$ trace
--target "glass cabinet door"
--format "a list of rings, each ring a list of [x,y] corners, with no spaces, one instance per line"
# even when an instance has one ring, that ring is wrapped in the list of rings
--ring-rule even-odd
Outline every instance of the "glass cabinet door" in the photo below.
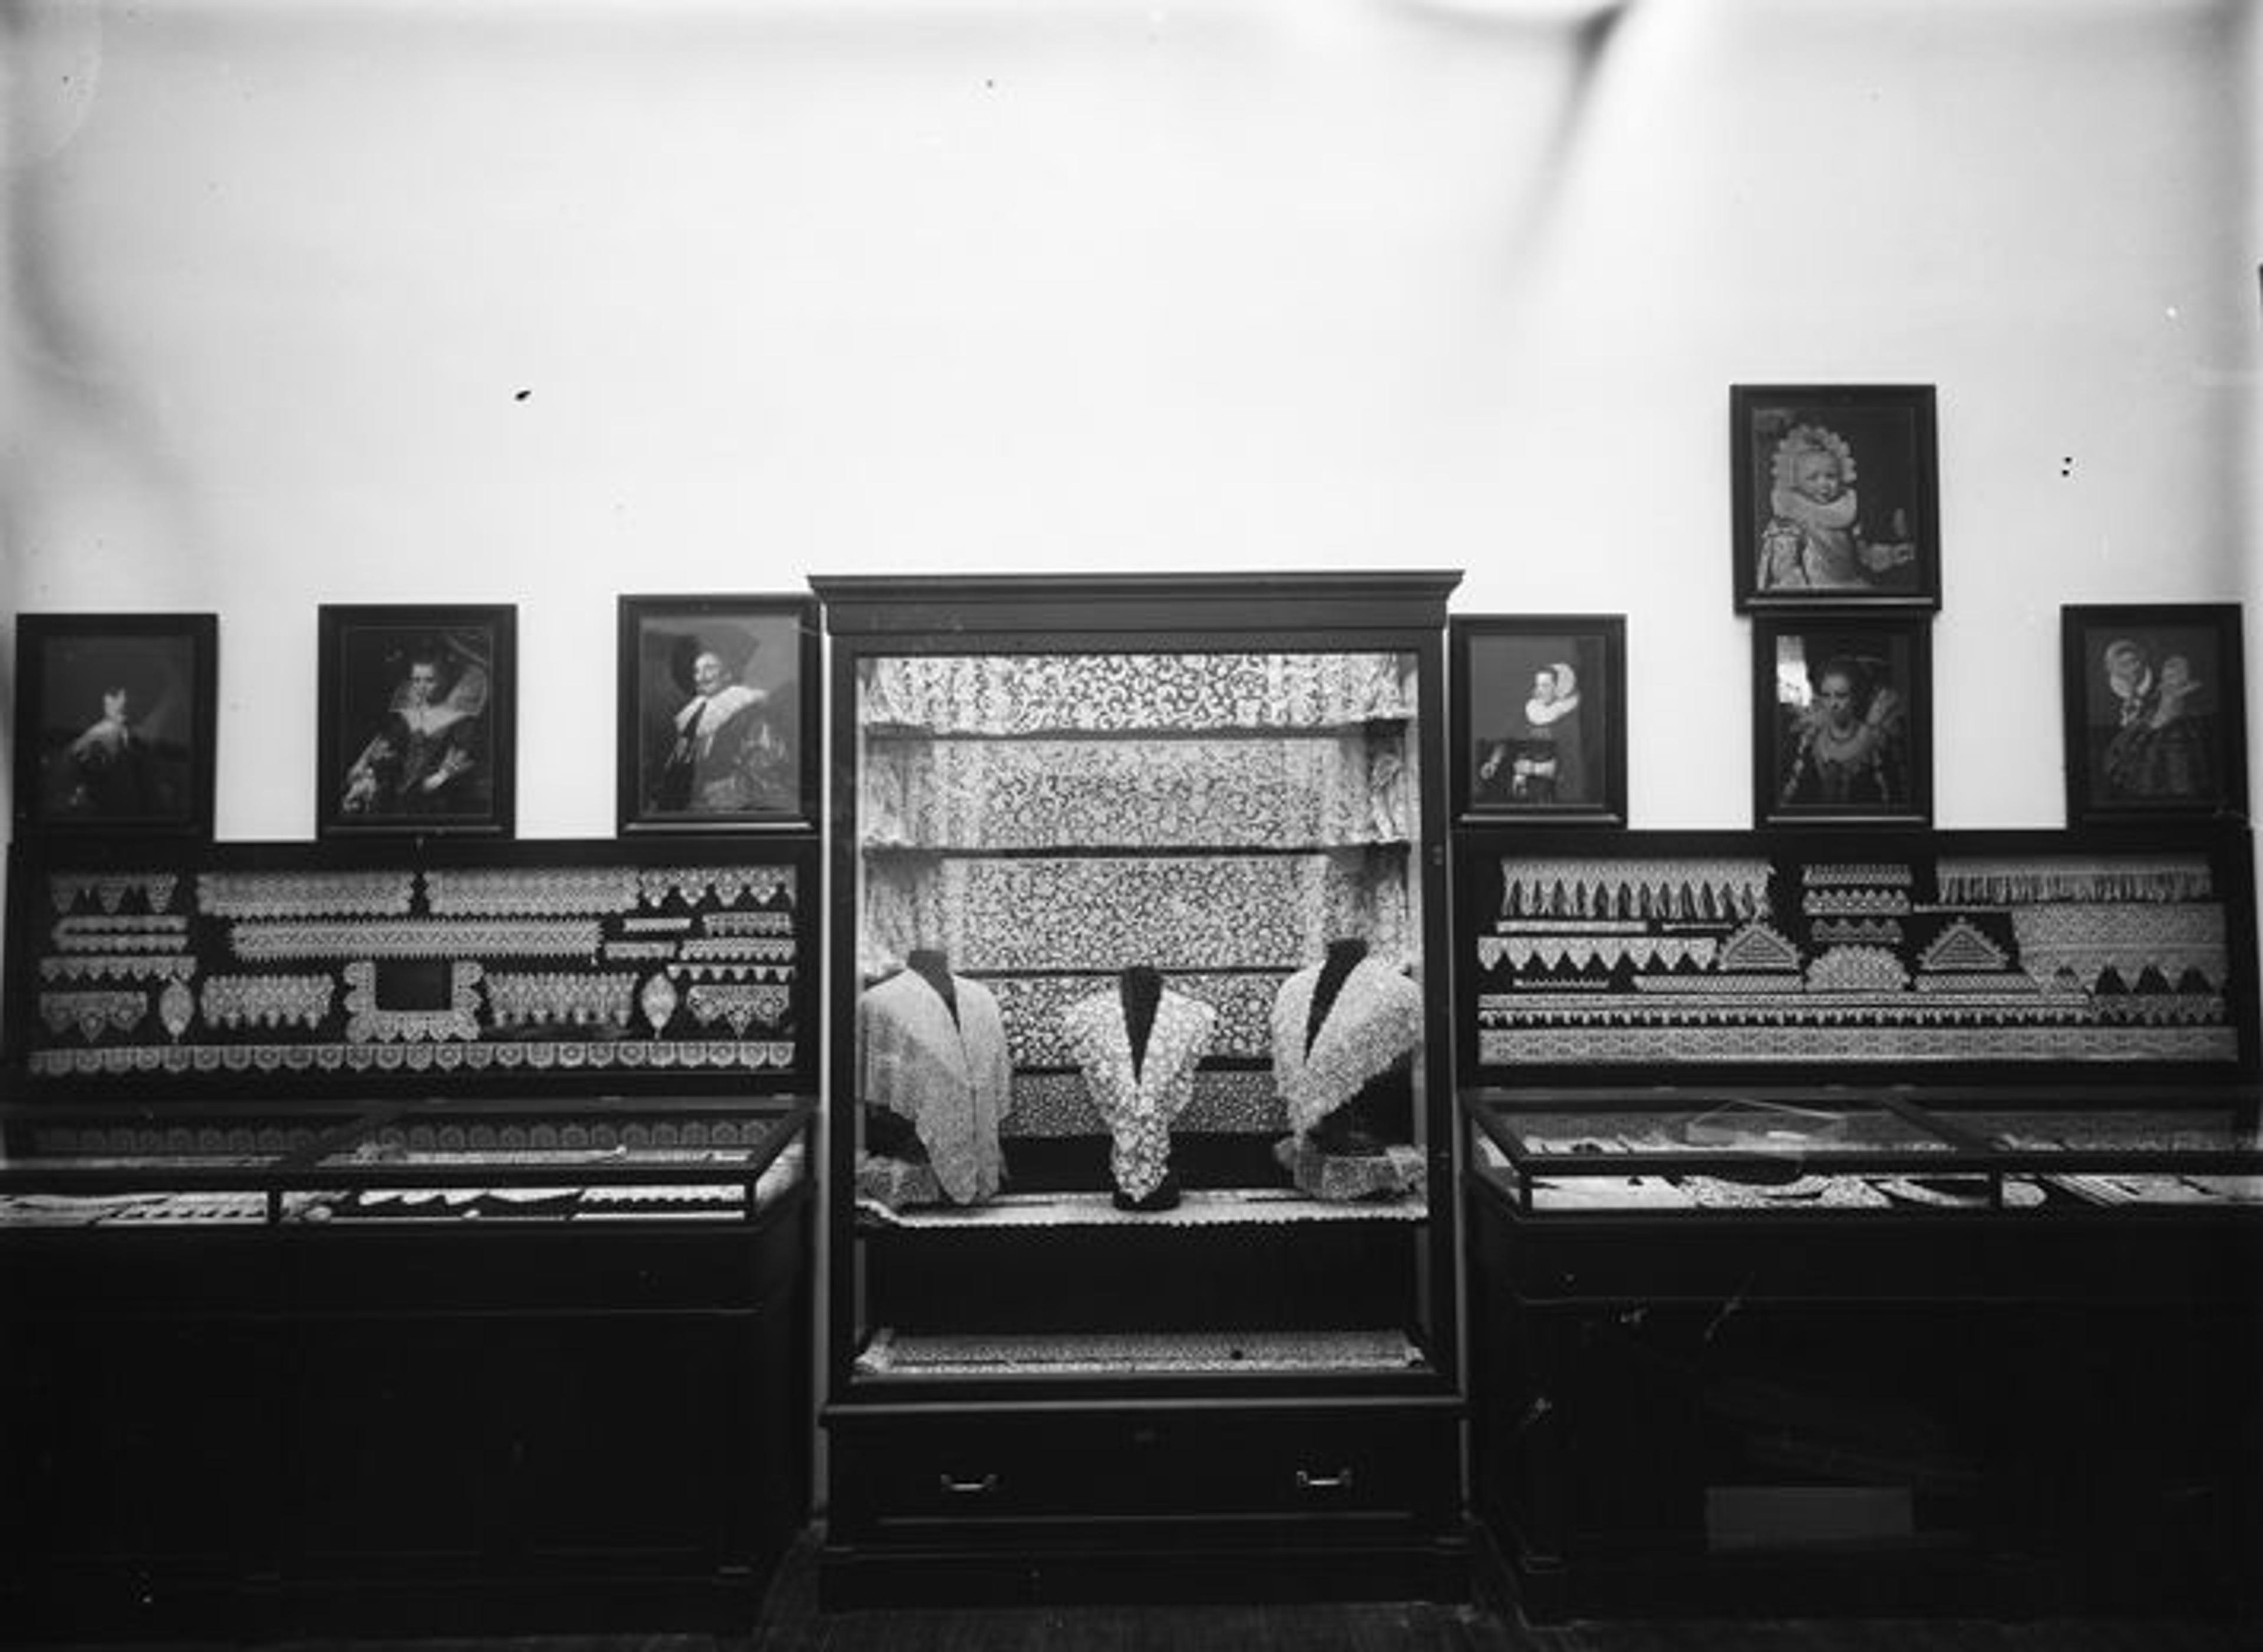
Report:
[[[999,1378],[1435,1377],[1429,1317],[1431,1100],[1438,1057],[1426,978],[1425,802],[1425,648],[1030,646],[1023,638],[1000,646],[873,646],[835,669],[850,704],[835,776],[850,789],[854,981],[846,1064],[835,1057],[835,1126],[852,1137],[854,1280],[845,1376],[852,1386]]]

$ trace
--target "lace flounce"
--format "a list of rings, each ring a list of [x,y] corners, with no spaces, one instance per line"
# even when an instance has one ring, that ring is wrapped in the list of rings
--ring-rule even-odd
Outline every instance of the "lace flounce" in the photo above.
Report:
[[[1239,968],[1289,969],[1318,956],[1328,937],[1362,934],[1379,955],[1406,952],[1410,929],[1405,852],[1385,848],[1307,855],[1106,856],[973,860],[893,855],[868,862],[865,883],[867,968],[877,971],[922,946],[945,949],[961,969],[987,972],[1057,970],[1111,972],[1140,962],[1173,972]]]
[[[874,736],[866,742],[862,797],[867,845],[934,849],[1151,848],[1199,844],[1214,847],[1317,848],[1408,840],[1418,816],[1413,766],[1406,760],[1403,729],[1293,737],[1267,736],[1201,741],[1143,738],[1106,741],[933,739]]]
[[[874,660],[864,667],[859,717],[865,728],[900,727],[934,733],[1005,736],[1073,733],[1317,729],[1412,718],[1420,706],[1413,656],[1387,653],[1189,653],[1180,654],[1103,654],[1031,656],[912,656]]]

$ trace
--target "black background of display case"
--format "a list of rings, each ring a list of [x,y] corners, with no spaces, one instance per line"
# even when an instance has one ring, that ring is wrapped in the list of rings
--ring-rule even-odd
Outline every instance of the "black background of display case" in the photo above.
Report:
[[[157,840],[73,841],[21,840],[11,845],[4,993],[0,1057],[18,1104],[98,1096],[143,1098],[162,1107],[201,1099],[238,1103],[308,1093],[343,1099],[463,1094],[604,1097],[638,1093],[781,1095],[813,1093],[816,1076],[822,931],[818,839],[809,833],[796,838],[646,837],[635,840],[235,841],[184,846]],[[48,1076],[28,1072],[40,988],[38,960],[44,937],[32,920],[34,902],[52,872],[177,873],[189,889],[200,871],[307,873],[372,870],[705,868],[716,865],[789,866],[794,869],[792,1019],[798,1051],[793,1067],[751,1072],[678,1067],[531,1067],[354,1072],[297,1069]],[[208,933],[229,920],[198,918]],[[199,957],[199,977],[217,960]],[[651,1042],[640,1031],[625,1041]],[[484,1042],[510,1042],[508,1033]]]

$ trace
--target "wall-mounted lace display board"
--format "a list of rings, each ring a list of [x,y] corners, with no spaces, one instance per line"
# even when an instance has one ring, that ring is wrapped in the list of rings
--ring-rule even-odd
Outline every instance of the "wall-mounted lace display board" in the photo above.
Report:
[[[336,1088],[358,1094],[540,1092],[777,1093],[813,1090],[817,1053],[813,840],[553,841],[494,844],[19,844],[10,877],[8,1058],[27,1099],[57,1102],[82,1091],[250,1097]]]
[[[1457,841],[1457,949],[1464,1081],[1528,1084],[1544,1070],[1575,1078],[1613,1069],[1743,1070],[1856,1082],[1916,1082],[1985,1074],[2218,1078],[2251,1076],[2255,1060],[2256,937],[2249,835],[2238,825],[2108,832],[1950,832],[1845,834],[1628,833],[1596,837],[1468,833]]]

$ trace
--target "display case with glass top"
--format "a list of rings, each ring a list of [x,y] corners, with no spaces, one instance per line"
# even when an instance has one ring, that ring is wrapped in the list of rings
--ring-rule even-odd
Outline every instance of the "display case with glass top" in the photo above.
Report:
[[[1665,1100],[1647,1092],[1479,1092],[1466,1098],[1477,1131],[1476,1164],[1480,1174],[1498,1179],[1523,1213],[1858,1210],[1911,1205],[1988,1205],[1998,1189],[1991,1162],[1940,1129],[1920,1111],[1881,1096],[1850,1097],[1826,1091],[1710,1091],[1700,1086]]]
[[[2263,1501],[2251,1453],[2263,1379],[2263,1146],[2259,1132],[2252,848],[2244,826],[2214,823],[2122,832],[1457,833],[1456,953],[1469,1194],[1473,1499],[1499,1576],[1534,1617],[1680,1610],[1864,1611],[1886,1599],[1993,1614],[2050,1601],[2102,1608],[2237,1609],[2246,1600]]]
[[[2257,1131],[2255,1093],[2239,1086],[2148,1093],[2139,1107],[2127,1093],[2067,1086],[2037,1091],[1951,1085],[1921,1091],[1849,1092],[1842,1088],[1716,1091],[1695,1086],[1663,1100],[1655,1091],[1476,1093],[1466,1098],[1478,1131],[1475,1166],[1526,1214],[1962,1210],[2064,1211],[2144,1205],[2233,1208],[2263,1202],[2263,1136]]]
[[[834,638],[833,1350],[828,1410],[835,1465],[828,1588],[842,1598],[1028,1586],[1071,1593],[1104,1572],[1162,1590],[1186,1563],[1260,1591],[1288,1559],[1342,1587],[1435,1586],[1451,1545],[1455,1374],[1444,999],[1439,663],[1450,574],[816,580]],[[1072,1496],[1060,1452],[1119,1463]],[[1360,1547],[1395,1562],[1360,1585],[1337,1562]],[[1244,1407],[1235,1439],[1182,1408]],[[1242,1535],[1204,1560],[1188,1546],[1238,1521]]]
[[[562,1117],[537,1103],[437,1101],[384,1113],[295,1167],[278,1199],[278,1217],[290,1222],[349,1224],[477,1221],[751,1221],[806,1182],[804,1126],[814,1105],[808,1099],[769,1107],[693,1097],[617,1102],[600,1119]]]
[[[363,1109],[304,1102],[273,1105],[250,1118],[240,1108],[191,1106],[162,1111],[83,1099],[71,1104],[0,1110],[0,1229],[263,1226],[274,1219],[285,1170],[331,1141],[344,1139],[365,1126]]]
[[[806,1509],[812,1197],[805,1147],[816,1092],[816,837],[687,841],[305,845],[65,840],[18,843],[11,860],[4,1158],[0,1168],[0,1615],[15,1624],[133,1638],[398,1628],[402,1633],[742,1621]],[[659,1419],[698,1449],[655,1447]]]
[[[2165,1086],[2145,1093],[2142,1107],[2124,1091],[2063,1092],[2023,1099],[1994,1091],[1969,1095],[1950,1118],[1959,1132],[1987,1143],[2008,1185],[2032,1186],[2040,1195],[2026,1202],[2110,1208],[2240,1209],[2263,1206],[2263,1134],[2256,1091],[2241,1086],[2185,1091]]]

